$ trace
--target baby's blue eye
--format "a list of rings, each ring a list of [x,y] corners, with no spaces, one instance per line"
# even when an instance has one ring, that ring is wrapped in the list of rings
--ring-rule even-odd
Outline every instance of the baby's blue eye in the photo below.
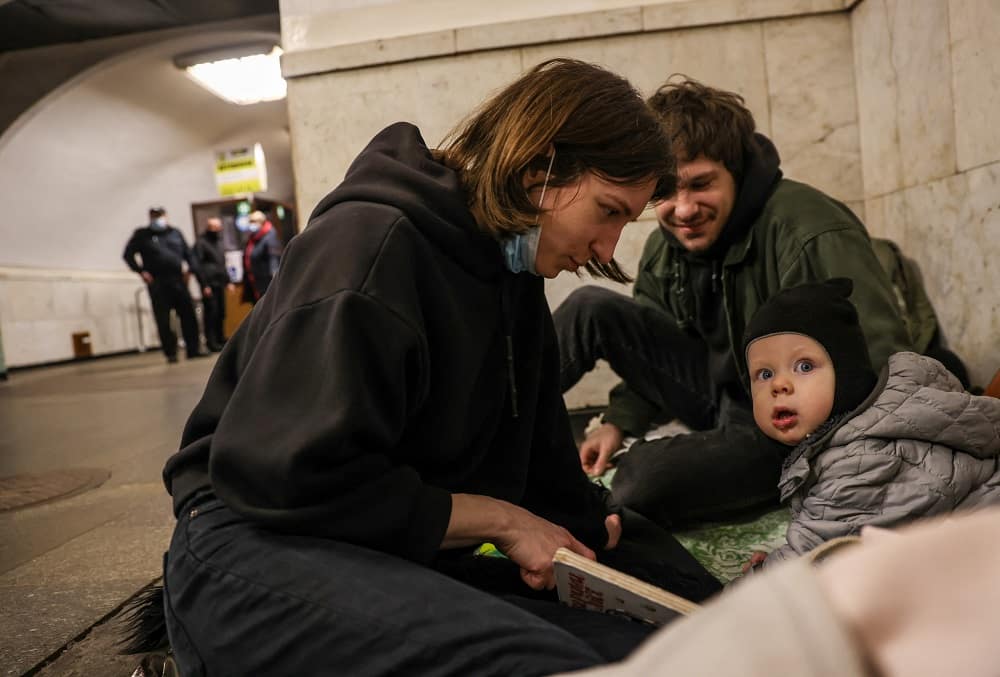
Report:
[[[769,369],[765,368],[758,371],[756,376],[757,380],[767,380],[773,377],[773,372]]]
[[[798,370],[802,373],[809,373],[814,369],[814,365],[808,360],[802,360],[797,365]]]

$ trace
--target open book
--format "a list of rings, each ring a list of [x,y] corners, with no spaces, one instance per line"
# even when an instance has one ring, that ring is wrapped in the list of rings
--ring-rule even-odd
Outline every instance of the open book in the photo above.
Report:
[[[612,613],[620,613],[651,624],[660,625],[681,615],[686,615],[698,609],[698,605],[684,598],[577,554],[565,548],[558,548],[553,559],[558,595],[561,602],[573,607]]]

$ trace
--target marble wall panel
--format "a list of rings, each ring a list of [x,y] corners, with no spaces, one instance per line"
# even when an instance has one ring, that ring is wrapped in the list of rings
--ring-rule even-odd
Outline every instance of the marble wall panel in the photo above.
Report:
[[[648,30],[685,26],[735,23],[775,17],[802,15],[823,12],[834,12],[845,9],[850,0],[752,0],[754,2],[726,0],[676,0],[672,2],[650,3],[643,7],[644,24]]]
[[[947,324],[949,338],[967,363],[973,383],[985,386],[1000,367],[1000,266],[995,265],[1000,258],[1000,161],[967,172],[968,194],[962,220],[954,232],[953,252],[960,292],[947,299],[948,307],[960,306],[963,310],[956,316],[964,322],[952,331]]]
[[[456,29],[455,46],[458,51],[505,48],[512,45],[541,44],[570,39],[578,39],[596,36],[639,32],[642,28],[642,15],[639,6],[593,12],[583,12],[556,17],[547,17],[543,19],[512,21]]]
[[[928,294],[937,312],[946,341],[966,362],[974,384],[985,385],[1000,366],[1000,345],[996,338],[1000,333],[1000,273],[991,263],[1000,255],[1000,170],[1000,162],[865,201],[869,231],[875,236],[893,238],[918,265]]]
[[[600,64],[626,77],[646,96],[651,95],[672,73],[682,73],[711,85],[737,92],[744,96],[762,131],[769,134],[769,117],[765,66],[760,25],[748,23],[642,34],[528,47],[522,49],[526,66],[557,56],[573,57]]]
[[[963,290],[956,273],[958,269],[969,263],[956,261],[954,255],[955,242],[963,238],[962,225],[967,218],[964,210],[968,197],[967,177],[962,174],[901,191],[896,197],[904,201],[903,217],[905,221],[903,241],[899,243],[909,255],[916,259],[920,265],[926,281],[929,295],[940,312],[949,312],[955,320],[960,309],[957,305],[949,311],[944,311],[944,305]]]
[[[35,344],[35,329],[33,323],[26,321],[13,321],[4,318],[0,323],[0,334],[2,334],[4,355],[7,368],[33,363],[39,361],[32,359],[32,348]]]
[[[772,138],[779,150],[785,175],[810,184],[843,201],[860,200],[863,196],[860,149],[855,91],[850,21],[846,13],[770,21],[763,23],[763,37],[770,104]]]
[[[112,274],[110,279],[39,274],[27,269],[19,278],[7,268],[0,280],[0,327],[7,367],[39,364],[73,358],[72,333],[90,331],[92,350],[95,355],[133,350],[140,348],[140,333],[135,301],[135,290],[139,285],[128,276]],[[143,291],[140,295],[139,311],[142,315],[142,346],[156,346],[159,342],[147,294]]]
[[[995,0],[949,0],[948,5],[948,23],[950,31],[951,63],[958,167],[963,170],[1000,160],[1000,125],[997,118],[1000,113],[1000,46],[1000,3]],[[940,89],[947,90],[943,83],[932,82],[934,95]]]
[[[899,132],[895,106],[898,99],[898,81],[891,61],[889,37],[891,33],[885,0],[865,0],[852,11],[852,27],[864,192],[866,198],[887,194],[903,187]]]
[[[4,318],[9,321],[17,320],[30,321],[44,320],[54,314],[52,285],[38,280],[27,279],[2,281],[6,289],[4,295],[6,299],[6,310]]]
[[[428,145],[437,145],[449,129],[492,93],[513,80],[522,70],[521,56],[517,51],[490,52],[392,65],[353,71],[322,74],[290,80],[288,101],[298,206],[306,217],[319,200],[342,180],[347,167],[372,136],[388,124],[402,120],[413,122],[420,127]]]
[[[948,38],[948,0],[927,0],[915,3],[898,0],[865,0],[852,13],[865,194],[870,197],[951,175],[956,171],[955,122],[951,92],[951,63]]]

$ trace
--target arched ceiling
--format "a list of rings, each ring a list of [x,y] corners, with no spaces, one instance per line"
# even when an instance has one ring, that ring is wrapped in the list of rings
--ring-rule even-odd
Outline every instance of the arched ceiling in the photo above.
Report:
[[[222,21],[278,12],[278,0],[76,0],[0,0],[0,51],[19,50],[114,36]]]
[[[265,146],[270,184],[267,196],[290,201],[294,193],[285,100],[241,106],[228,103],[200,87],[173,64],[175,55],[271,38],[277,42],[277,34],[260,30],[232,30],[198,31],[157,42],[113,56],[72,78],[34,104],[0,138],[0,203],[5,204],[9,224],[18,224],[18,234],[0,258],[0,264],[108,270],[118,268],[121,247],[129,231],[144,220],[147,206],[162,203],[171,211],[171,220],[191,237],[190,203],[217,199],[213,174],[214,152],[258,142]]]

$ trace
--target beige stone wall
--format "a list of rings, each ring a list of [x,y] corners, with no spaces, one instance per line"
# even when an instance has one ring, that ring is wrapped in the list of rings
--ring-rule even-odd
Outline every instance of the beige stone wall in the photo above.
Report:
[[[870,233],[895,239],[919,264],[949,343],[967,362],[974,383],[985,385],[1000,366],[1000,249],[1000,42],[1000,3],[991,0],[863,0],[851,13],[861,144],[864,203]]]
[[[298,201],[304,214],[341,179],[349,163],[375,132],[398,119],[416,123],[431,146],[479,102],[538,61],[559,55],[595,61],[625,75],[647,96],[671,73],[679,72],[743,94],[762,131],[776,141],[786,175],[812,184],[844,201],[872,223],[872,232],[894,237],[921,262],[953,345],[965,355],[979,381],[1000,359],[990,341],[996,334],[996,284],[988,284],[983,251],[974,249],[975,231],[988,238],[990,186],[995,194],[1000,131],[986,113],[997,110],[997,50],[987,39],[1000,28],[992,0],[898,0],[679,0],[655,2],[568,0],[551,9],[542,3],[515,0],[489,10],[494,3],[381,1],[337,15],[304,0],[281,0],[289,112]],[[603,403],[615,377],[606,368],[592,375],[566,396],[570,407]],[[655,225],[649,214],[625,231],[616,256],[633,272],[644,238]],[[576,285],[592,282],[566,274],[546,284],[550,303],[555,308]],[[953,272],[953,251],[976,261]],[[982,313],[963,302],[946,305],[960,288]],[[427,10],[438,12],[438,23],[428,23]],[[917,223],[938,226],[931,235]],[[959,223],[966,224],[961,238],[954,233]],[[975,65],[984,53],[991,65]],[[927,204],[918,217],[908,213]],[[979,199],[965,200],[972,190]]]
[[[475,105],[530,66],[550,57],[569,56],[599,63],[628,77],[647,96],[672,73],[679,72],[743,94],[764,133],[771,135],[780,149],[786,174],[818,186],[860,210],[863,206],[859,143],[851,49],[851,27],[846,0],[684,1],[645,3],[577,1],[560,3],[557,17],[537,3],[509,2],[491,16],[462,3],[435,2],[419,6],[441,12],[439,30],[429,33],[426,15],[415,16],[416,3],[402,1],[341,13],[315,12],[312,3],[282,0],[282,19],[290,123],[299,204],[305,213],[341,179],[350,161],[376,131],[396,120],[410,120],[422,128],[426,141],[433,145]],[[615,376],[605,367],[592,375],[566,396],[571,407],[604,403]],[[640,222],[626,229],[616,256],[633,272],[646,236],[656,224],[648,212]],[[565,274],[546,284],[551,306],[556,307],[576,286],[594,281]],[[378,15],[386,39],[375,39],[372,17]]]

